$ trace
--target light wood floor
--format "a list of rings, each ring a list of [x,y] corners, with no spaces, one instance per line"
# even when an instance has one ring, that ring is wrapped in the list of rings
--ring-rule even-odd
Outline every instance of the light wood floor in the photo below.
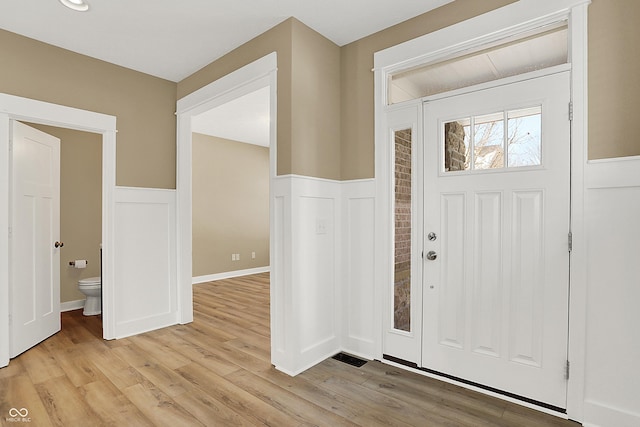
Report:
[[[125,426],[222,426],[245,425],[302,426],[573,426],[577,424],[375,362],[370,362],[358,368],[330,359],[294,378],[278,372],[270,365],[269,314],[269,277],[267,273],[194,286],[194,322],[115,341],[102,341],[100,317],[83,317],[80,310],[62,314],[62,331],[11,361],[8,367],[0,369],[0,424],[15,426],[28,424],[7,421],[11,408],[28,408],[31,426],[85,426],[102,425]]]

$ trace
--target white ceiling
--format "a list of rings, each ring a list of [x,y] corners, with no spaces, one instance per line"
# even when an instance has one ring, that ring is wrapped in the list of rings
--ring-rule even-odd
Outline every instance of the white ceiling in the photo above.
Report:
[[[238,98],[192,118],[192,132],[215,136],[236,141],[268,147],[269,143],[270,116],[269,112],[270,88],[266,87]]]
[[[87,0],[90,6],[89,12],[77,12],[66,8],[57,0],[0,0],[0,28],[86,55],[176,82],[181,80],[218,58],[292,16],[341,46],[445,4],[453,0],[179,0]]]

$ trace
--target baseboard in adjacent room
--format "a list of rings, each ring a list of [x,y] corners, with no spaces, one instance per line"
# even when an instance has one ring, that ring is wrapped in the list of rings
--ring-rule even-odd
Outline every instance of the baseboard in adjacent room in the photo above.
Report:
[[[244,276],[261,273],[270,272],[270,265],[265,267],[260,267],[242,270],[233,271],[214,274],[194,277],[192,279],[192,284],[196,284],[214,281],[232,278]]]
[[[65,312],[79,309],[83,309],[84,307],[85,300],[83,299],[81,300],[69,301],[65,302],[61,302],[60,306],[60,310],[61,312]]]

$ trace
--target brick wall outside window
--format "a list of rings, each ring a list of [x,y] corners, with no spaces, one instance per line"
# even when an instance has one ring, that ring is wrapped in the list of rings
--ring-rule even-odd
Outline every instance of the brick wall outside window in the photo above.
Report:
[[[394,328],[399,330],[410,331],[410,306],[411,264],[411,181],[412,173],[411,162],[412,156],[411,129],[395,131],[395,210],[394,291]]]

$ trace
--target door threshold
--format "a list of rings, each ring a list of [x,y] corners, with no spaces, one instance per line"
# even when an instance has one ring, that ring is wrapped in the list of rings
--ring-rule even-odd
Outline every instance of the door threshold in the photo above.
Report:
[[[435,379],[442,381],[497,398],[529,408],[565,419],[568,419],[566,409],[562,408],[522,396],[471,381],[456,377],[451,375],[426,368],[420,367],[415,363],[385,354],[383,354],[382,363],[397,367]]]

